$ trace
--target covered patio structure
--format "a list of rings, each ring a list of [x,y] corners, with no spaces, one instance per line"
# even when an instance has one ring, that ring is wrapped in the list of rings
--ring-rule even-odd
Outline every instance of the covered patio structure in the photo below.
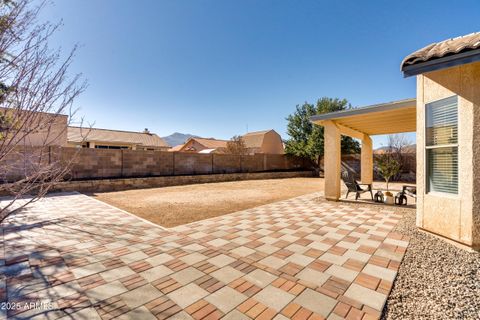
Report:
[[[341,135],[349,136],[361,140],[361,179],[362,183],[372,183],[373,179],[373,146],[371,136],[378,135],[412,132],[416,132],[416,99],[413,98],[341,111],[317,115],[310,118],[313,123],[324,127],[324,166],[325,186],[324,191],[326,199],[336,201],[340,199],[341,185]]]

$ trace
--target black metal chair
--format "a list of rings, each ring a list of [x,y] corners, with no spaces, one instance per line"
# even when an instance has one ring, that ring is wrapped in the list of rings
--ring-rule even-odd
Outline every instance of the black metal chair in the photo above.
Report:
[[[402,188],[402,192],[412,197],[416,198],[416,186],[414,185],[403,185]]]
[[[341,177],[343,181],[347,187],[347,192],[345,198],[348,198],[349,193],[351,192],[355,192],[355,200],[359,200],[358,199],[362,193],[369,192],[371,195],[371,199],[373,200],[372,184],[366,184],[358,183],[355,179],[353,173],[347,170],[343,170],[341,176]],[[366,188],[362,188],[361,186],[366,186]]]

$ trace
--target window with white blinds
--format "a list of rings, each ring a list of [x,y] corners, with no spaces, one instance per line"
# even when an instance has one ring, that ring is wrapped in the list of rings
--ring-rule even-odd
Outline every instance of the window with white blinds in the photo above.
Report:
[[[427,191],[440,192],[458,194],[458,109],[457,102],[458,98],[454,96],[427,104],[426,107],[426,161]]]

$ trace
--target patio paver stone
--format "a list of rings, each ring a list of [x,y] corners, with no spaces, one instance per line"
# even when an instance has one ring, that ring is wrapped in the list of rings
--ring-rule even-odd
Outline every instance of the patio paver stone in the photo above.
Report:
[[[0,297],[5,301],[29,301],[39,299],[51,302],[52,309],[0,310],[0,320],[9,317],[25,318],[37,316],[45,318],[126,319],[300,319],[337,319],[361,317],[374,319],[379,317],[409,241],[407,237],[391,232],[401,217],[393,208],[365,206],[352,207],[347,203],[318,201],[319,192],[169,229],[157,227],[123,211],[78,193],[64,193],[49,196],[10,215],[0,225]]]

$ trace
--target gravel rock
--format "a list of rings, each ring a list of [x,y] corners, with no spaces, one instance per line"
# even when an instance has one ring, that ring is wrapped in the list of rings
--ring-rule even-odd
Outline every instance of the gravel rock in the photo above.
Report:
[[[410,236],[410,243],[400,268],[391,293],[388,298],[383,312],[382,319],[480,319],[480,252],[471,253],[456,247],[429,234],[419,231],[415,225],[415,209],[403,209],[404,217],[395,228],[397,232]]]

